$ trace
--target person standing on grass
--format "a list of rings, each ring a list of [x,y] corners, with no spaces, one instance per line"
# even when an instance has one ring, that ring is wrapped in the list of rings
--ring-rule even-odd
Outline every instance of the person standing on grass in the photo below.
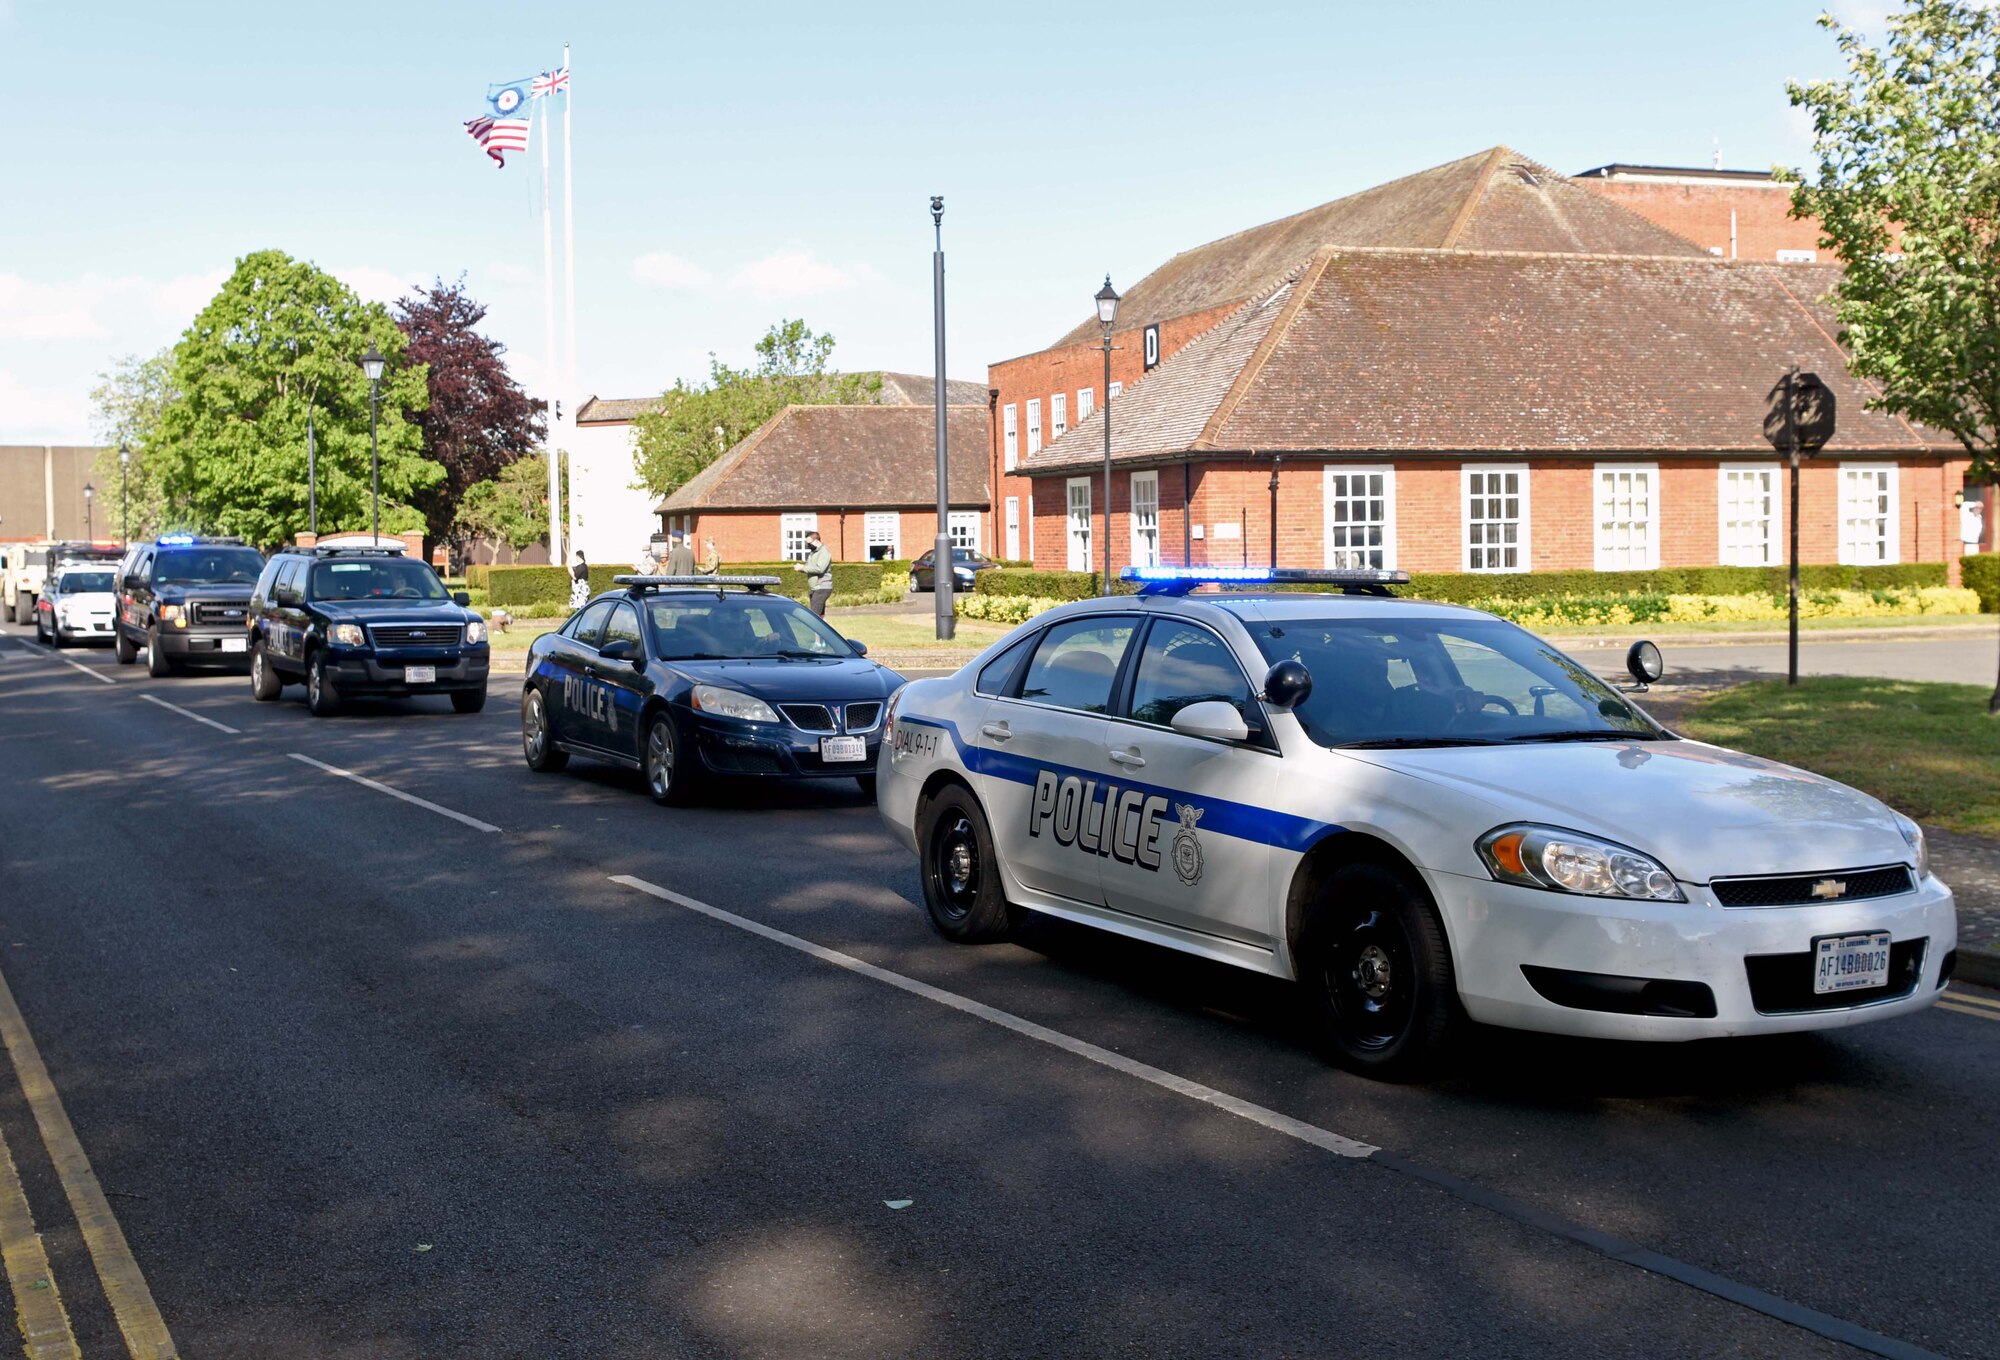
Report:
[[[811,530],[805,537],[807,556],[795,566],[806,575],[809,594],[809,604],[815,614],[824,618],[828,599],[832,592],[831,554],[824,544],[817,530]]]
[[[676,534],[667,555],[664,573],[670,576],[690,576],[695,574],[695,562],[693,553],[685,534]]]
[[[720,555],[712,538],[704,540],[704,550],[698,568],[699,574],[712,576],[719,574],[721,563]]]
[[[657,574],[659,567],[659,560],[654,540],[648,539],[635,563],[638,574],[645,575]]]
[[[585,556],[580,548],[573,552],[571,565],[569,569],[571,578],[569,600],[569,608],[573,612],[582,607],[589,599],[589,571]]]

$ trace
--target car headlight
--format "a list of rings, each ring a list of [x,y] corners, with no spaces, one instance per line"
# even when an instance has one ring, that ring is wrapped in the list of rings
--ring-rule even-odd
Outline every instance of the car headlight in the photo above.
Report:
[[[1899,831],[1912,850],[1917,877],[1920,881],[1928,876],[1928,854],[1926,837],[1921,825],[1898,812],[1895,816]]]
[[[158,611],[159,618],[163,621],[176,621],[182,619],[185,615],[185,611],[182,605],[170,603],[164,603],[159,606]]]
[[[365,646],[365,636],[361,626],[353,623],[338,623],[331,626],[329,633],[330,640],[337,645],[356,647]]]
[[[691,695],[692,706],[701,711],[719,716],[754,722],[776,723],[780,720],[771,706],[762,700],[735,690],[704,684],[695,686]]]
[[[1477,842],[1477,851],[1496,880],[1561,892],[1595,896],[1664,901],[1687,900],[1671,874],[1654,859],[1622,845],[1575,832],[1529,824],[1513,824],[1490,831]]]
[[[476,644],[484,640],[486,635],[486,626],[482,620],[474,619],[467,623],[465,629],[465,643],[470,644]]]

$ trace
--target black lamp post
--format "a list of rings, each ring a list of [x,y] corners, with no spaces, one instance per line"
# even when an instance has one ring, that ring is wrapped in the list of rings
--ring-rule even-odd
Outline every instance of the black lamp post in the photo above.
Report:
[[[1833,392],[1813,373],[1801,373],[1795,363],[1789,366],[1768,395],[1763,434],[1776,450],[1788,456],[1790,475],[1788,610],[1788,685],[1798,684],[1799,505],[1799,475],[1802,455],[1817,453],[1836,432],[1836,404]]]
[[[86,542],[94,542],[94,521],[93,514],[94,486],[87,482],[83,489],[86,513]]]
[[[379,542],[379,450],[377,434],[379,407],[379,388],[386,361],[372,341],[361,359],[361,364],[370,384],[371,422],[372,535]]]
[[[128,495],[130,452],[128,443],[121,441],[119,452],[121,508],[121,537],[128,545],[130,541],[129,524],[129,499]]]
[[[1120,298],[1107,273],[1103,287],[1095,294],[1094,299],[1102,331],[1103,376],[1104,538],[1103,550],[1104,572],[1101,594],[1107,596],[1113,593],[1111,516],[1112,500],[1111,380],[1112,329],[1115,322]]]

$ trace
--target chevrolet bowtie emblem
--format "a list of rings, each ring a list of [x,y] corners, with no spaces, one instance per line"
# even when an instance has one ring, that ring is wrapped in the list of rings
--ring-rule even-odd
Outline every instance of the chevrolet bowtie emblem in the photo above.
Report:
[[[1844,895],[1848,888],[1844,881],[1836,879],[1825,879],[1814,882],[1809,892],[1816,899],[1833,899]]]

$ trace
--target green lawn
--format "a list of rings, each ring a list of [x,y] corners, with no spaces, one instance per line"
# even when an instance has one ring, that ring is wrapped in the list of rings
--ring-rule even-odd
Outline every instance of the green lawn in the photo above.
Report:
[[[942,644],[936,639],[934,620],[928,616],[888,614],[836,614],[828,620],[842,635],[862,642],[873,650],[893,649],[899,651],[926,648],[978,651],[1012,631],[1013,625],[966,619],[956,620],[954,641]]]
[[[1696,622],[1613,625],[1607,624],[1569,624],[1534,627],[1531,631],[1550,637],[1585,636],[1646,636],[1656,638],[1707,634],[1784,633],[1788,628],[1785,620],[1768,621]],[[1876,617],[1801,619],[1801,635],[1817,631],[1839,629],[1929,628],[1948,629],[1962,628],[1995,630],[2000,624],[1992,614],[1956,615],[1935,614]]]
[[[2000,719],[1986,715],[1989,690],[1976,686],[1846,677],[1807,677],[1794,689],[1778,679],[1740,685],[1689,705],[1678,727],[1690,736],[1800,766],[1861,789],[1925,823],[1967,833],[2000,837]]]

